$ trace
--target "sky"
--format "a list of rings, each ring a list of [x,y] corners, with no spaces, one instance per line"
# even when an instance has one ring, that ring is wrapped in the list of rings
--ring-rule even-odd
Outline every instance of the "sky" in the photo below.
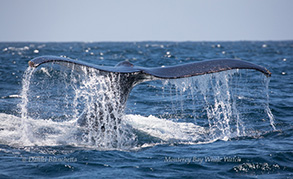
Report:
[[[250,40],[293,40],[293,0],[0,0],[0,42],[22,41],[37,42],[69,42],[74,41],[89,42],[112,41],[227,41]]]

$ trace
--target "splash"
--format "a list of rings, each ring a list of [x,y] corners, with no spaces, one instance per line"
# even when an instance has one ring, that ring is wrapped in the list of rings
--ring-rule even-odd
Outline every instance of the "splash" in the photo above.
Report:
[[[267,78],[263,79],[260,75],[254,76],[253,72],[248,70],[242,74],[238,69],[224,72],[189,78],[163,81],[163,98],[171,103],[165,110],[166,115],[162,118],[168,118],[179,123],[186,122],[204,127],[206,132],[198,135],[190,135],[190,141],[204,141],[227,140],[232,138],[250,135],[256,131],[261,130],[269,130],[264,123],[266,118],[270,119],[271,126],[275,131],[274,118],[268,106],[268,85]],[[176,131],[174,126],[173,133],[180,136],[183,134]],[[187,137],[182,137],[182,141],[186,141]],[[162,119],[162,127],[164,126],[164,119]],[[151,135],[155,132],[147,132]],[[260,85],[263,83],[267,84],[264,86]],[[144,131],[151,129],[141,129]],[[134,121],[133,116],[131,120]],[[162,138],[165,138],[162,134]]]
[[[17,125],[19,145],[28,146],[45,146],[68,145],[87,147],[102,150],[123,149],[127,150],[156,143],[182,143],[189,144],[208,143],[218,140],[228,140],[235,137],[250,135],[251,129],[255,131],[263,128],[265,120],[261,120],[265,115],[269,118],[271,126],[275,129],[273,116],[268,105],[268,81],[261,80],[265,85],[265,89],[259,85],[259,79],[249,76],[251,71],[243,74],[236,70],[188,78],[172,80],[163,80],[161,85],[154,86],[162,94],[156,101],[165,105],[164,110],[158,109],[159,117],[152,113],[147,117],[136,114],[123,114],[126,101],[121,84],[121,79],[128,78],[127,74],[104,73],[94,69],[66,64],[60,65],[52,64],[36,69],[27,68],[23,78],[22,101],[19,106],[21,110],[21,124]],[[8,135],[14,136],[14,132]],[[254,80],[248,81],[251,77]]]
[[[121,76],[118,74],[102,74],[97,70],[74,66],[59,67],[55,65],[34,70],[30,68],[25,72],[23,80],[22,99],[22,103],[20,104],[22,123],[20,130],[22,134],[21,140],[26,145],[58,145],[62,144],[93,147],[99,149],[121,149],[128,148],[135,143],[135,135],[131,133],[121,119],[123,116],[123,101],[120,94],[119,80]]]

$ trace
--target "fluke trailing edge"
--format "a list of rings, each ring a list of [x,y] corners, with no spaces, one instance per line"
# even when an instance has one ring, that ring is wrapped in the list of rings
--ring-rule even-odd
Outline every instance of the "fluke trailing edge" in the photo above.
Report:
[[[106,72],[123,73],[138,73],[153,76],[159,78],[168,79],[172,79],[188,77],[201,75],[229,70],[236,69],[254,69],[261,72],[267,76],[271,76],[271,72],[265,68],[255,64],[240,60],[234,59],[219,59],[204,61],[190,63],[179,65],[167,67],[160,67],[150,68],[135,66],[129,62],[126,61],[118,63],[115,67],[110,67],[100,66],[80,61],[70,59],[62,57],[52,56],[41,56],[36,58],[35,58],[29,62],[29,66],[33,67],[37,67],[43,63],[58,62],[72,63],[75,64],[89,67],[94,68],[98,70]]]

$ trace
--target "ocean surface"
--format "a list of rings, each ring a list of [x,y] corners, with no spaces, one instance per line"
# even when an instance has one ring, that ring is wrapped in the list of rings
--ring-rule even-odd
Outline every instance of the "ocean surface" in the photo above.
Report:
[[[244,41],[242,42],[111,42],[89,43],[74,42],[68,43],[0,43],[0,178],[30,178],[34,177],[51,178],[109,178],[113,177],[132,178],[293,178],[293,41]],[[241,59],[265,67],[273,74],[269,78],[260,72],[253,70],[233,70],[217,73],[173,80],[164,80],[146,81],[135,86],[129,95],[124,110],[117,94],[124,84],[115,83],[115,79],[120,78],[119,74],[102,74],[96,70],[64,64],[44,64],[35,69],[28,67],[28,61],[43,55],[55,55],[103,66],[113,66],[122,61],[128,61],[136,66],[151,67],[163,67],[219,58]],[[86,113],[86,119],[99,118],[96,122],[83,126],[78,122]]]

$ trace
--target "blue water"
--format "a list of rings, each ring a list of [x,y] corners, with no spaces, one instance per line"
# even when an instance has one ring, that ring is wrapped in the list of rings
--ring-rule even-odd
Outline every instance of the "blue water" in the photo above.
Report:
[[[209,176],[215,178],[293,178],[293,130],[292,121],[293,99],[292,91],[293,41],[276,41],[260,42],[248,41],[246,42],[156,42],[62,43],[0,43],[0,174],[0,178],[41,177],[77,178],[92,177],[100,178],[107,177],[150,178],[154,177],[167,178],[205,178]],[[118,129],[114,131],[110,128],[116,122],[110,120],[104,121],[108,127],[104,133],[94,133],[90,127],[81,128],[75,122],[84,109],[90,108],[95,100],[113,104],[118,103],[109,91],[116,87],[109,87],[109,77],[91,75],[84,69],[76,69],[71,66],[53,64],[43,65],[36,69],[28,69],[28,61],[42,55],[64,56],[99,65],[113,66],[122,61],[126,60],[138,66],[151,67],[168,66],[217,58],[235,58],[245,60],[265,67],[273,73],[269,79],[259,72],[252,70],[235,70],[178,80],[161,80],[145,82],[135,86],[129,96],[124,113],[113,113],[123,118],[122,122],[117,125]]]

